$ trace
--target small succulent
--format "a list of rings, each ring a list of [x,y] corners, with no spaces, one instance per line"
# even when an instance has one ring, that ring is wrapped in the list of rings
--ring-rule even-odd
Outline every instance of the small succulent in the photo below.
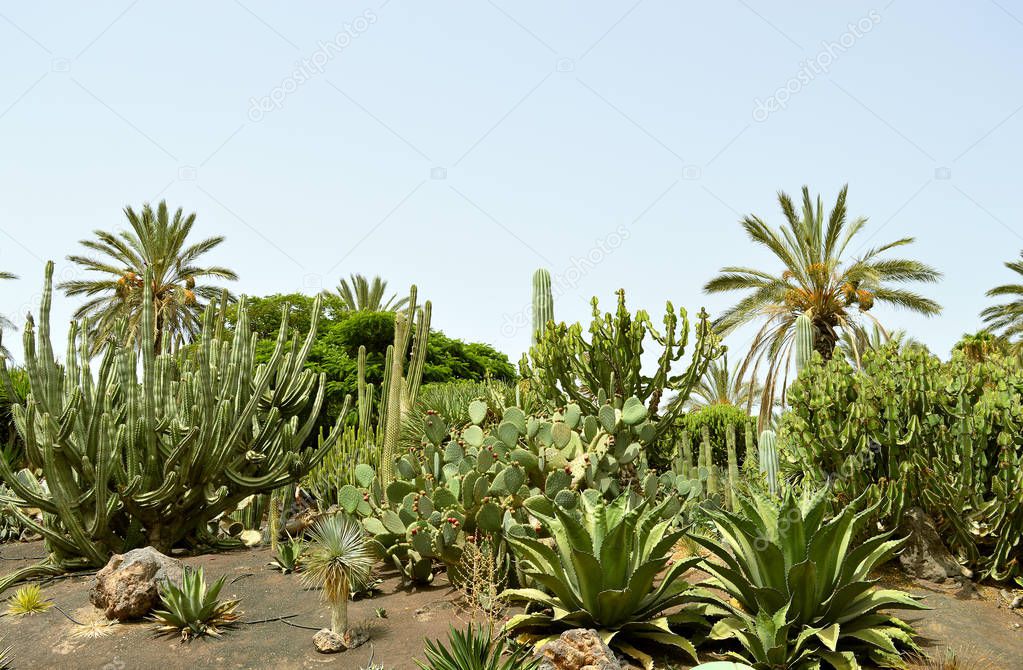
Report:
[[[45,612],[52,607],[52,603],[43,597],[41,588],[35,584],[20,587],[10,599],[7,610],[8,615],[19,616],[31,615]]]
[[[168,580],[160,586],[160,595],[164,609],[154,611],[150,617],[157,623],[156,629],[158,634],[180,634],[183,641],[204,635],[219,637],[222,629],[234,625],[241,614],[236,611],[239,601],[235,600],[219,601],[218,596],[225,582],[225,577],[221,577],[208,588],[205,580],[203,568],[193,569],[185,568],[180,587]]]
[[[487,629],[470,626],[465,632],[451,627],[449,632],[447,645],[427,639],[425,651],[427,662],[415,661],[421,670],[537,670],[541,659],[533,657],[525,648],[511,648],[504,637],[494,639]]]
[[[306,543],[300,538],[293,538],[289,535],[288,541],[278,543],[276,550],[276,558],[270,564],[285,574],[296,572],[300,569],[300,562],[303,554],[306,548]]]

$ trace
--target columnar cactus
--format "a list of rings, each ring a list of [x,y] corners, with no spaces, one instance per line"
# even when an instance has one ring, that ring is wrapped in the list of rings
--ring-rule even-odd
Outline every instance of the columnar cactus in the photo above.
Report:
[[[536,344],[543,335],[549,322],[553,321],[554,317],[553,308],[553,301],[550,272],[543,268],[536,270],[533,276],[532,317],[532,343]]]
[[[812,321],[807,314],[803,313],[795,320],[795,347],[796,365],[797,373],[803,370],[810,360],[814,351],[814,327]]]
[[[50,335],[53,262],[47,264],[38,327],[30,320],[24,331],[25,366],[32,384],[26,404],[13,406],[15,425],[24,440],[27,462],[45,477],[46,489],[14,474],[4,459],[0,459],[0,474],[24,507],[38,508],[45,513],[42,525],[15,509],[15,513],[46,540],[50,556],[34,573],[104,565],[111,554],[147,544],[166,552],[181,542],[202,543],[208,521],[233,508],[248,495],[266,492],[300,479],[334,444],[341,433],[340,422],[310,450],[303,446],[317,424],[324,397],[325,378],[303,368],[315,335],[321,302],[317,297],[306,341],[289,345],[286,311],[272,357],[267,363],[255,365],[255,337],[250,331],[245,299],[241,299],[233,333],[224,329],[224,310],[207,309],[199,341],[171,354],[165,337],[161,353],[154,352],[156,329],[148,278],[145,284],[140,348],[122,340],[104,343],[99,370],[91,369],[88,322],[72,323],[63,365],[53,352]],[[0,583],[0,591],[13,581],[34,574],[31,568]],[[8,377],[4,362],[0,359],[0,376]]]
[[[381,439],[380,470],[381,483],[385,486],[394,480],[394,462],[397,455],[397,446],[405,414],[415,403],[421,381],[428,341],[432,308],[430,300],[417,310],[417,287],[412,285],[406,312],[397,314],[395,320],[394,343],[387,349],[378,426],[376,434]],[[405,370],[405,357],[411,341],[411,349],[407,374]]]
[[[737,453],[735,428],[734,424],[730,424],[726,429],[726,443],[728,463],[728,473],[727,502],[730,509],[735,509],[735,504],[736,488],[740,481]]]
[[[760,470],[766,477],[770,493],[773,495],[777,495],[779,491],[779,480],[778,482],[779,462],[776,441],[776,436],[774,432],[770,430],[766,430],[760,433],[759,442],[759,457]]]

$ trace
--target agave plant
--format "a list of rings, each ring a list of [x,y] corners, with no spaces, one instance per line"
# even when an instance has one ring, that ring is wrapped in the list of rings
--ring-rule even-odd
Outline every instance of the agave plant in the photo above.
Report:
[[[297,572],[300,566],[300,560],[306,548],[306,543],[300,538],[292,538],[289,534],[289,538],[287,542],[281,542],[277,544],[275,560],[269,564],[273,566],[285,574]]]
[[[39,613],[44,613],[52,607],[52,602],[45,598],[39,585],[35,584],[31,584],[19,588],[10,599],[7,610],[7,614],[13,616],[20,616],[31,615]]]
[[[156,629],[158,634],[180,634],[183,641],[204,635],[220,637],[222,628],[231,627],[239,619],[240,613],[236,611],[239,601],[235,600],[219,601],[219,594],[227,578],[222,576],[207,589],[203,568],[194,569],[186,568],[182,576],[182,583],[180,587],[168,580],[160,586],[160,595],[164,609],[154,611],[150,617],[157,623]]]
[[[447,646],[427,639],[425,651],[427,662],[415,661],[421,670],[536,670],[539,666],[540,661],[523,648],[511,649],[504,638],[493,638],[489,629],[470,627],[464,632],[450,627]]]
[[[673,623],[702,623],[702,618],[687,608],[668,616],[664,612],[691,600],[690,585],[681,576],[702,559],[697,556],[668,565],[672,548],[685,532],[671,530],[671,520],[661,520],[669,499],[652,508],[646,499],[634,506],[628,493],[607,504],[596,490],[587,490],[580,498],[581,520],[574,513],[554,504],[554,517],[532,511],[554,541],[553,548],[542,540],[526,537],[508,537],[524,573],[549,592],[533,588],[506,590],[502,596],[541,607],[543,611],[514,616],[505,627],[509,633],[519,633],[519,640],[533,642],[537,647],[557,637],[563,630],[574,628],[596,629],[608,645],[638,660],[649,670],[654,658],[640,648],[650,643],[679,648],[696,659],[696,651],[691,643],[668,626]],[[655,588],[655,578],[667,567],[662,580]]]
[[[707,592],[708,611],[725,615],[712,627],[711,639],[736,639],[744,651],[731,653],[733,657],[762,670],[832,667],[838,670],[860,667],[857,659],[866,657],[881,667],[905,667],[901,651],[918,651],[909,625],[878,610],[918,610],[927,609],[911,596],[899,590],[875,588],[869,572],[898,553],[906,540],[893,540],[890,533],[874,536],[853,546],[853,541],[876,506],[857,513],[859,499],[846,507],[835,517],[826,521],[829,489],[824,488],[797,498],[790,489],[779,502],[765,497],[736,497],[738,507],[733,513],[721,509],[707,510],[724,542],[705,536],[691,537],[712,555],[702,568],[714,577],[706,584],[724,592],[724,597]]]

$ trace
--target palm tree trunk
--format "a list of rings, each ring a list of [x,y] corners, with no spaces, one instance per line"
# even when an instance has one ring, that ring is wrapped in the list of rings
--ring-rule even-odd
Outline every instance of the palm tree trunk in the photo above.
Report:
[[[822,357],[826,362],[833,357],[838,337],[837,333],[833,325],[825,322],[815,320],[814,325],[815,334],[814,343],[814,348]]]

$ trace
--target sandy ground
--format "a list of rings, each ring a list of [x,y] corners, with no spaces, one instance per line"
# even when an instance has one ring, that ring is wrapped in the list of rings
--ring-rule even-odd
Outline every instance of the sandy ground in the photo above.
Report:
[[[424,638],[444,638],[450,623],[462,627],[469,619],[457,604],[459,594],[439,574],[433,587],[404,591],[395,575],[386,576],[379,594],[350,604],[350,620],[368,629],[372,641],[364,646],[332,657],[316,653],[311,640],[314,631],[295,626],[318,628],[328,625],[329,616],[316,591],[304,589],[296,575],[283,575],[267,567],[271,557],[267,548],[183,558],[186,564],[204,567],[209,580],[228,574],[228,582],[221,596],[240,598],[244,622],[290,615],[288,625],[281,621],[242,624],[226,632],[221,639],[205,638],[183,643],[176,639],[156,637],[147,623],[122,624],[106,629],[109,635],[92,639],[73,635],[79,629],[54,608],[43,614],[20,618],[0,617],[0,632],[14,648],[14,669],[55,668],[109,670],[227,668],[270,668],[284,670],[307,668],[359,669],[367,666],[370,656],[389,670],[417,670],[415,659],[423,659]],[[1023,670],[1023,615],[1001,607],[998,590],[982,586],[968,598],[950,587],[902,582],[898,585],[925,597],[932,610],[907,617],[920,631],[927,650],[939,651],[948,645],[968,658],[988,661],[990,669]],[[91,577],[81,576],[45,582],[44,591],[60,609],[81,622],[102,620],[102,614],[87,601]],[[0,545],[0,573],[28,564],[43,553],[41,542]],[[680,662],[664,668],[688,667]],[[890,574],[885,581],[898,579]]]

